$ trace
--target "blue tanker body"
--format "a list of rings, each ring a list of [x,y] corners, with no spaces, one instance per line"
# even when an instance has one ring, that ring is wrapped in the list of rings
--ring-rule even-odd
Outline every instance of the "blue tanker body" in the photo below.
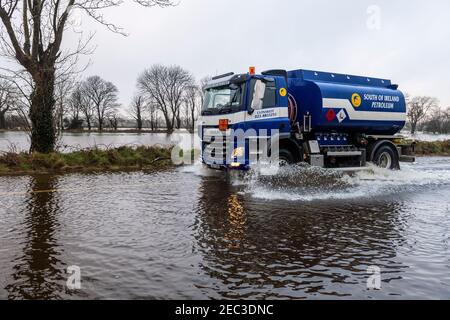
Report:
[[[297,104],[297,121],[302,123],[305,115],[311,115],[311,128],[316,132],[330,132],[351,133],[362,132],[366,134],[391,135],[398,133],[404,126],[406,121],[406,105],[404,96],[396,85],[392,85],[390,80],[364,77],[305,70],[288,71],[288,90]]]

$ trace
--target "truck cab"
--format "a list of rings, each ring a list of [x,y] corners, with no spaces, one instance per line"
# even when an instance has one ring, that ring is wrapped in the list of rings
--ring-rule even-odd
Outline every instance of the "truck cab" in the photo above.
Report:
[[[202,160],[207,166],[217,169],[233,169],[246,170],[259,163],[268,160],[283,165],[301,162],[307,162],[315,166],[331,168],[362,167],[369,161],[388,169],[399,169],[399,160],[414,161],[413,146],[399,143],[401,138],[395,134],[403,128],[406,118],[406,106],[403,94],[388,80],[344,75],[304,70],[296,70],[288,72],[283,70],[272,70],[256,74],[251,67],[247,74],[237,74],[231,73],[215,77],[204,87],[204,101],[199,122],[199,133],[202,144]]]

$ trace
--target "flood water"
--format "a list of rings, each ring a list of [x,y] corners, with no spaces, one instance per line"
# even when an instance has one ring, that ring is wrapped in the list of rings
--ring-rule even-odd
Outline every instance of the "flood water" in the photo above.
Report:
[[[117,131],[119,132],[96,133],[98,132],[86,133],[72,133],[66,132],[58,139],[57,146],[60,151],[65,152],[73,151],[78,149],[98,147],[100,148],[113,147],[118,147],[126,145],[161,145],[165,146],[177,144],[180,140],[192,136],[186,132],[169,134],[163,133],[128,133]],[[25,132],[13,131],[8,131],[4,132],[0,132],[0,151],[28,151],[30,144],[29,137]]]
[[[446,158],[419,158],[417,165],[404,165],[402,172],[390,172],[377,169],[372,173],[360,173],[351,177],[304,167],[289,168],[272,177],[231,177],[192,165],[158,173],[143,172],[87,175],[76,174],[59,176],[0,177],[0,299],[23,299],[39,298],[76,299],[144,298],[148,299],[221,298],[327,299],[344,298],[351,299],[450,298],[450,160]],[[69,290],[66,285],[68,266],[78,266],[81,271],[81,290]],[[368,290],[367,284],[369,265],[381,268],[381,290]]]

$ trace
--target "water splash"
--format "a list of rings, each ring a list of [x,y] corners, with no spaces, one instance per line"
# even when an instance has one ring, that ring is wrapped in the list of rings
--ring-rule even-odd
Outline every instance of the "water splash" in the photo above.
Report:
[[[339,200],[365,198],[390,195],[416,191],[420,188],[425,188],[431,186],[450,185],[450,158],[419,158],[416,164],[403,164],[401,171],[393,171],[379,168],[370,164],[367,170],[356,172],[349,174],[334,170],[314,167],[304,164],[300,164],[279,169],[276,175],[265,175],[256,170],[244,174],[234,171],[227,175],[220,171],[208,169],[199,161],[192,165],[180,167],[180,172],[203,177],[212,177],[227,176],[227,181],[236,187],[241,189],[241,193],[248,194],[256,199],[271,200],[306,201],[339,199]]]
[[[223,172],[217,170],[213,170],[208,168],[204,165],[202,164],[200,160],[197,160],[194,164],[190,165],[185,165],[181,166],[178,170],[183,173],[192,174],[196,176],[205,177],[216,177],[224,174],[223,173]]]
[[[271,176],[263,176],[256,173],[251,173],[246,182],[244,192],[255,198],[269,200],[308,201],[337,199],[341,200],[382,196],[414,191],[421,187],[443,185],[450,185],[450,160],[437,158],[421,159],[419,163],[410,165],[404,165],[401,171],[393,171],[379,168],[375,166],[369,166],[369,170],[362,171],[349,174],[327,169],[316,168],[305,165],[298,165],[281,169],[277,175]]]
[[[253,172],[248,176],[245,192],[250,194],[256,198],[270,200],[296,200],[311,201],[315,199],[328,199],[332,197],[346,197],[348,189],[352,187],[344,178],[344,174],[341,172],[323,169],[302,164],[279,169],[281,170],[275,175],[269,176],[261,175],[257,172]]]

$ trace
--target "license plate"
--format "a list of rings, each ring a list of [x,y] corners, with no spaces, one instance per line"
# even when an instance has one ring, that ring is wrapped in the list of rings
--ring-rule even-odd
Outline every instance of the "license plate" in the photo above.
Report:
[[[213,169],[220,169],[221,168],[220,165],[215,164],[211,164],[210,167]]]

